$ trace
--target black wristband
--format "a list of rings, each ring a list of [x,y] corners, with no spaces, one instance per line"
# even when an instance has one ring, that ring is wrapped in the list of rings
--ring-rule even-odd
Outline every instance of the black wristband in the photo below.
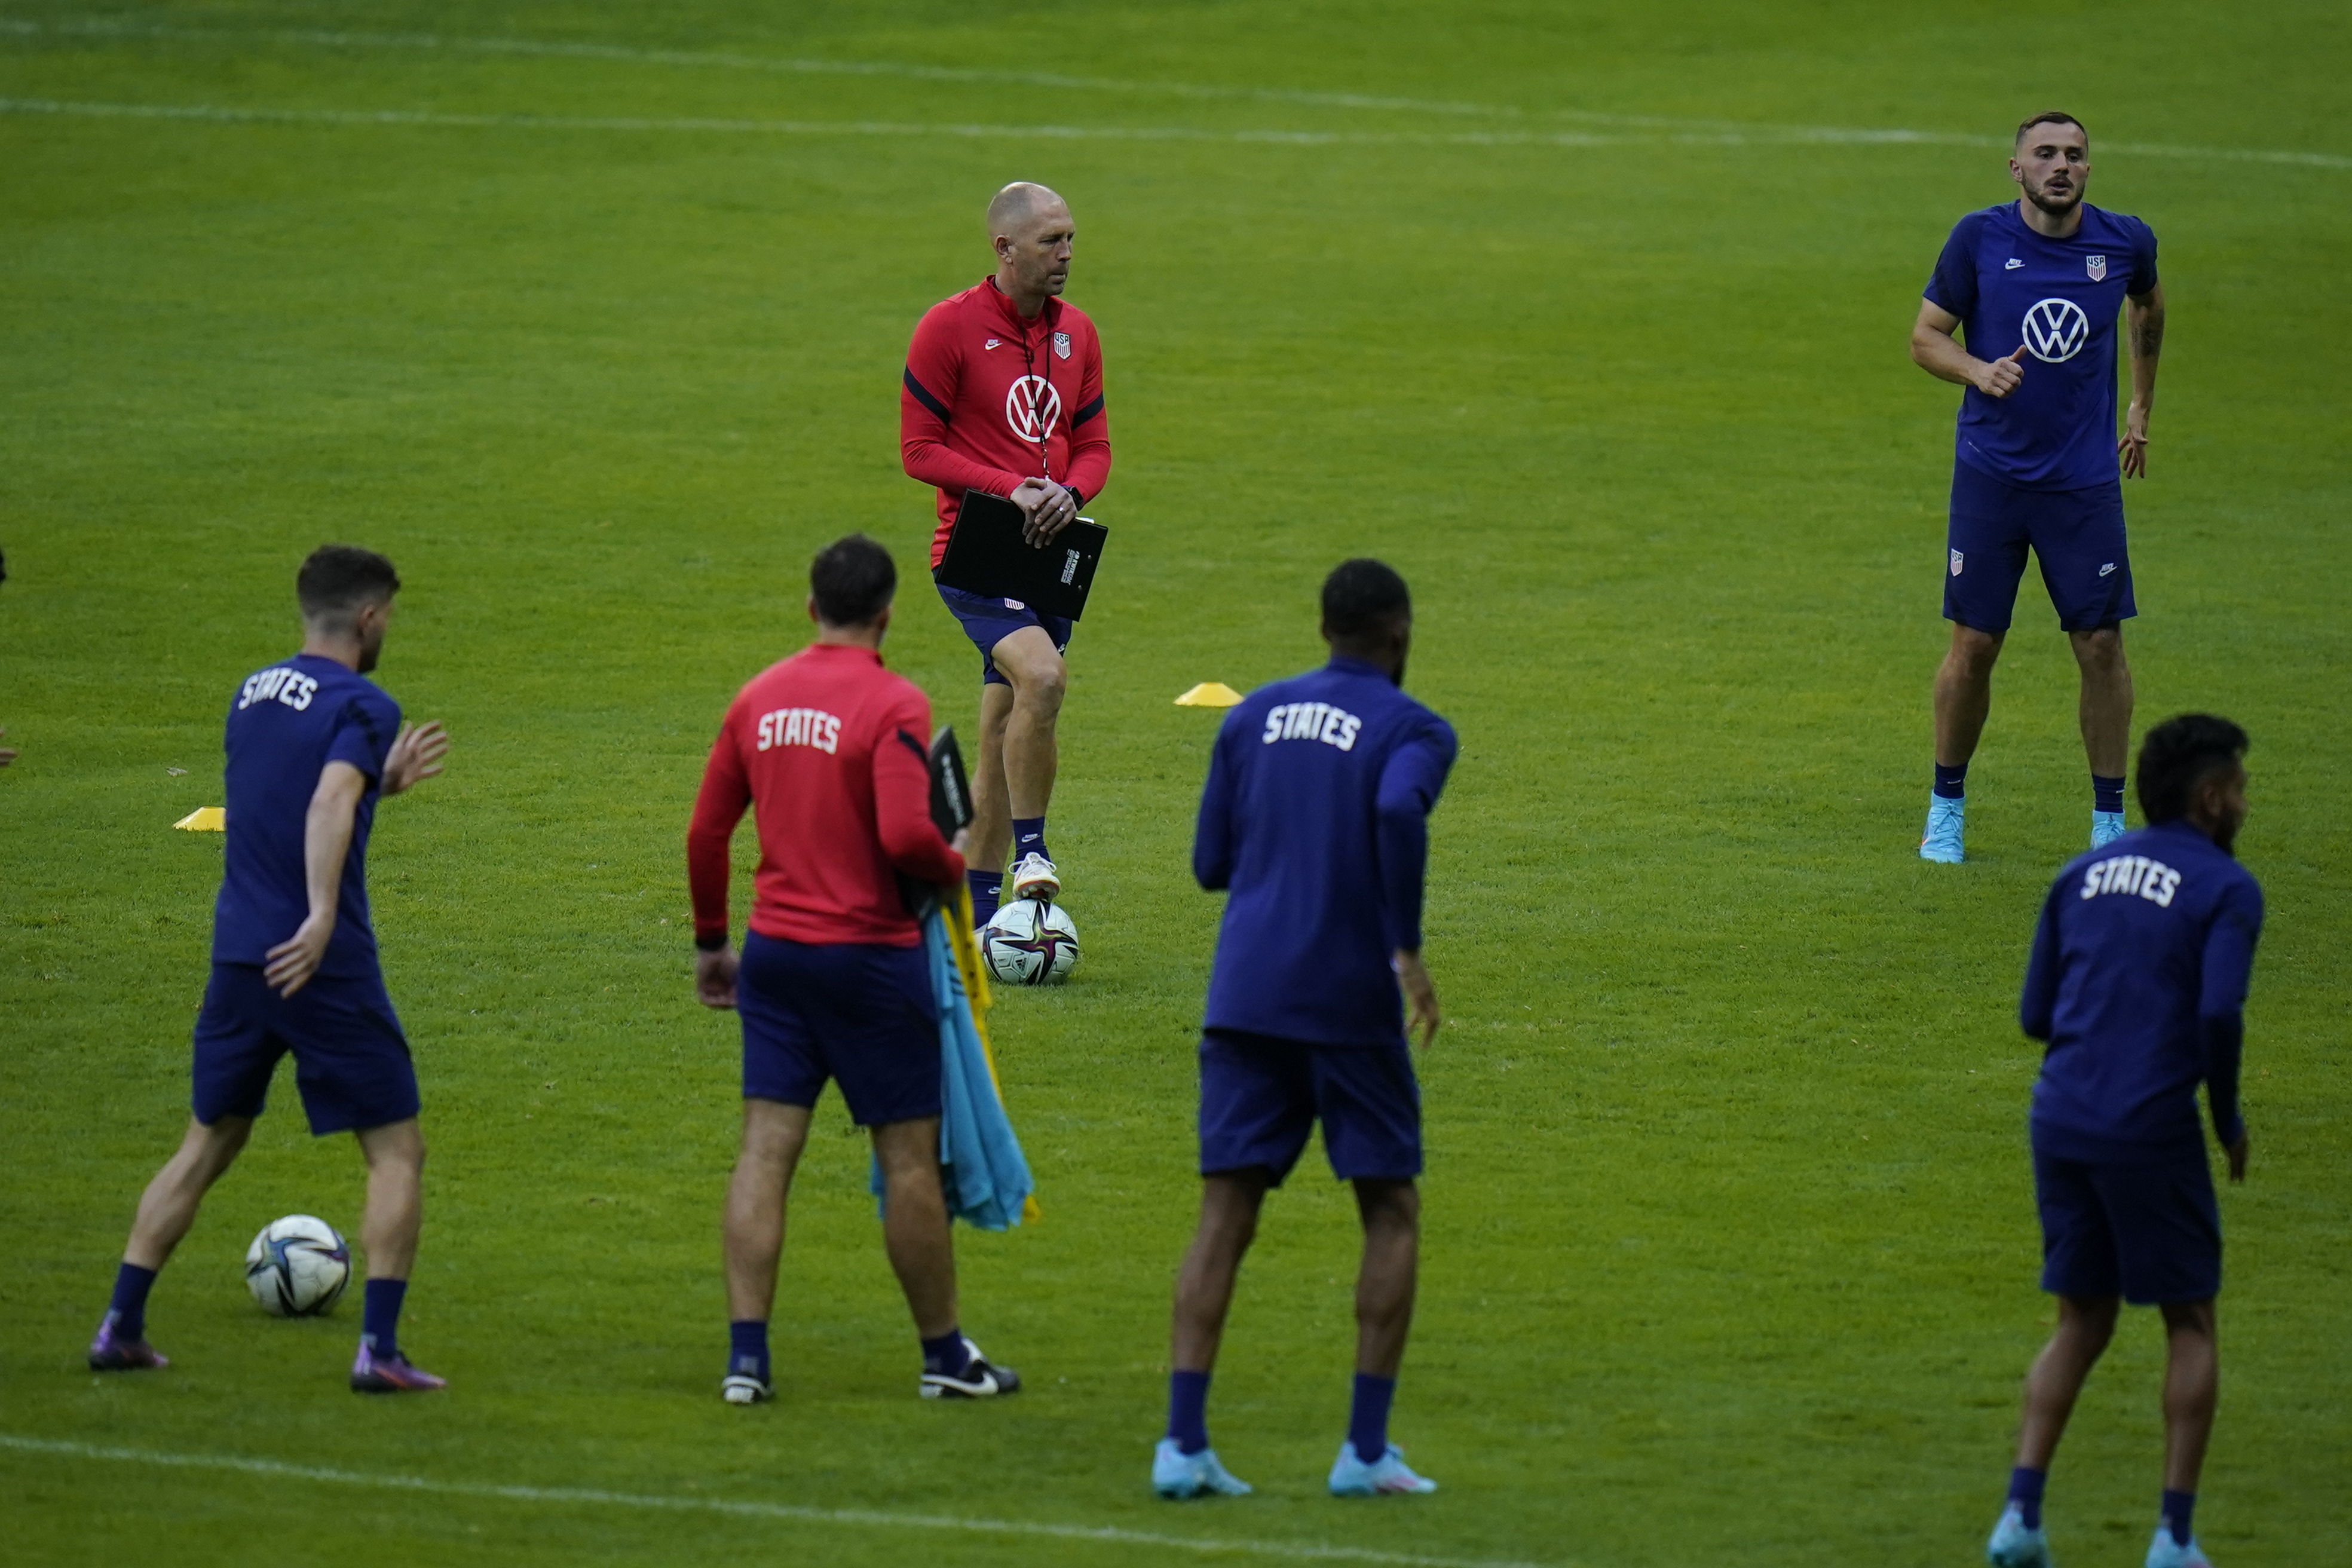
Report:
[[[698,932],[693,941],[697,950],[702,952],[715,952],[724,949],[729,943],[729,932],[722,931],[707,933]]]
[[[1083,509],[1087,502],[1087,498],[1084,493],[1073,486],[1065,485],[1065,488],[1072,497],[1075,509]]]

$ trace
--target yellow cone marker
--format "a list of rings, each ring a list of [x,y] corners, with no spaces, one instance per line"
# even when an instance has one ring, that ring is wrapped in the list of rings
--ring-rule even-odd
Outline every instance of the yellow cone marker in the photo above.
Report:
[[[1215,708],[1228,708],[1237,705],[1244,700],[1243,696],[1221,682],[1210,681],[1195,685],[1174,700],[1174,705]]]
[[[224,832],[226,826],[225,808],[216,806],[199,808],[173,824],[174,828],[202,832]]]

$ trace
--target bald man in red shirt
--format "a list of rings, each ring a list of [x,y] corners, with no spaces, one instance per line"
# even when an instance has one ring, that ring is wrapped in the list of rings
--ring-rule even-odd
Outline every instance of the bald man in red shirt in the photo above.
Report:
[[[852,534],[818,553],[807,607],[818,639],[751,679],[730,706],[708,764],[687,840],[700,1001],[739,1012],[742,1028],[743,1135],[727,1200],[724,1230],[731,1347],[721,1394],[730,1404],[754,1404],[772,1396],[768,1335],[788,1192],[819,1093],[835,1080],[856,1122],[869,1129],[885,1182],[884,1241],[923,1342],[923,1397],[991,1397],[1018,1389],[1018,1374],[990,1363],[959,1328],[954,1258],[940,1173],[943,1045],[928,961],[901,884],[909,880],[953,888],[965,865],[929,818],[929,704],[919,687],[883,668],[879,651],[896,588],[895,563],[873,539]],[[760,847],[754,903],[740,959],[729,941],[730,843],[745,808],[754,811]]]
[[[987,221],[997,262],[994,275],[928,310],[914,334],[901,388],[902,459],[907,475],[939,490],[931,565],[938,568],[963,494],[971,489],[1009,497],[1025,512],[1030,542],[1043,545],[1067,524],[1106,483],[1111,462],[1099,344],[1091,319],[1063,300],[1076,230],[1066,203],[1045,186],[1018,181],[996,194]],[[970,879],[976,920],[985,922],[996,908],[1010,853],[1013,895],[1051,900],[1062,883],[1045,840],[1045,820],[1058,764],[1055,729],[1066,686],[1065,653],[1073,625],[1014,600],[987,597],[940,585],[939,593],[982,655],[982,688]]]

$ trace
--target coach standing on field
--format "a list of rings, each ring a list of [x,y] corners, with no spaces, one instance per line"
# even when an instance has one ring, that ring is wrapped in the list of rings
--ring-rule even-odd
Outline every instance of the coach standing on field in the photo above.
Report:
[[[1016,181],[995,195],[986,216],[997,263],[994,275],[932,307],[918,323],[900,392],[902,458],[907,475],[938,489],[938,517],[930,563],[936,571],[966,490],[1007,496],[1024,510],[1031,542],[1042,545],[1066,526],[1106,482],[1111,463],[1098,340],[1091,320],[1064,300],[1075,229],[1067,205],[1045,186]],[[982,690],[969,877],[976,921],[985,922],[997,908],[1009,851],[1014,895],[1052,900],[1061,882],[1045,841],[1045,821],[1057,767],[1055,727],[1066,683],[1064,658],[1073,624],[1012,601],[941,587],[937,590],[982,655]]]
[[[1935,778],[1921,858],[1948,864],[1964,859],[1965,776],[1989,712],[1992,670],[2005,639],[2030,544],[2081,670],[2080,723],[2094,789],[2091,848],[2120,835],[2133,692],[2120,625],[2136,614],[2119,478],[2142,476],[2164,320],[2155,237],[2144,222],[2088,205],[2088,132],[2071,115],[2052,110],[2019,126],[2009,167],[2020,198],[1963,216],[1939,257],[1910,337],[1911,358],[1936,377],[1966,385],[1958,429],[1943,605],[1952,639],[1934,684]],[[2132,388],[2119,437],[2116,405],[2117,314],[2129,327]]]

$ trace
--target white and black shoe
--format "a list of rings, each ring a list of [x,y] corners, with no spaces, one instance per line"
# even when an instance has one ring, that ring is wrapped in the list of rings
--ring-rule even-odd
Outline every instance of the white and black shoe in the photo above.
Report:
[[[1032,852],[1023,858],[1013,868],[1009,879],[1011,894],[1016,898],[1024,898],[1049,903],[1058,899],[1062,886],[1055,865],[1043,854]]]
[[[730,1405],[747,1405],[768,1401],[774,1396],[772,1384],[748,1373],[733,1373],[722,1379],[720,1389],[722,1399]]]
[[[1012,1369],[991,1364],[969,1337],[962,1342],[968,1357],[964,1369],[955,1373],[923,1372],[919,1393],[925,1398],[988,1398],[1013,1394],[1022,1387],[1018,1373]]]

